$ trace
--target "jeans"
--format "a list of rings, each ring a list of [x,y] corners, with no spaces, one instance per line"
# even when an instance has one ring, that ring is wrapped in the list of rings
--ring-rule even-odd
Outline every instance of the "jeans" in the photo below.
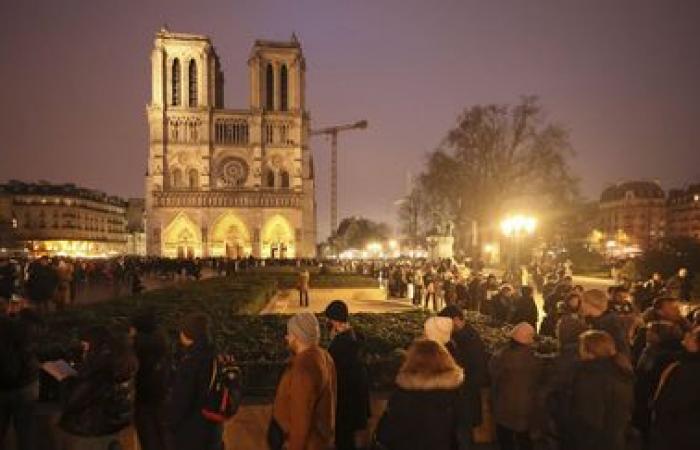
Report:
[[[25,387],[13,390],[4,391],[0,391],[0,444],[3,443],[11,423],[15,431],[17,446],[17,450],[34,450],[37,444],[36,435],[36,418],[35,414],[36,402],[38,395],[38,383],[35,382]]]

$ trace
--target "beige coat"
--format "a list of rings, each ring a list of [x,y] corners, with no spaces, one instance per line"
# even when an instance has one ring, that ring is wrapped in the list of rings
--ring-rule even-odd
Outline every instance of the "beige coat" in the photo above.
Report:
[[[317,346],[313,346],[294,356],[285,370],[278,386],[273,406],[273,416],[284,431],[287,450],[325,450],[333,448],[336,404],[336,373],[332,358],[325,350]]]

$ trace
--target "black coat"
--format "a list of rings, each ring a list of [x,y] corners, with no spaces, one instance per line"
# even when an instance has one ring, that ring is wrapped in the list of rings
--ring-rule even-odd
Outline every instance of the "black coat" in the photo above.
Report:
[[[53,297],[59,282],[58,276],[54,268],[47,265],[45,266],[39,263],[34,263],[30,268],[29,278],[27,284],[28,295],[31,300],[39,303],[48,301]]]
[[[580,362],[575,370],[571,392],[571,412],[569,429],[572,433],[573,448],[577,450],[624,450],[626,446],[626,434],[631,416],[633,404],[633,376],[631,371],[626,371],[618,367],[611,358]]]
[[[350,329],[335,336],[330,345],[328,351],[333,359],[335,365],[337,378],[337,401],[336,428],[348,431],[356,431],[366,428],[370,408],[369,399],[369,386],[367,370],[360,358],[361,352],[362,338]]]
[[[479,426],[483,419],[482,414],[481,389],[487,386],[489,378],[487,363],[487,356],[484,343],[476,330],[470,324],[465,324],[464,328],[454,333],[447,347],[458,365],[463,368],[466,375],[461,394],[462,398],[460,414],[462,423],[469,427]]]
[[[679,364],[672,368],[653,405],[655,420],[652,425],[652,450],[696,450],[700,445],[700,354],[683,353],[680,358]]]
[[[377,426],[376,439],[389,450],[457,450],[457,427],[459,423],[460,391],[463,375],[460,369],[456,369],[436,377],[419,374],[399,374],[397,381],[398,388],[389,399],[385,412]]]
[[[508,323],[515,324],[523,322],[529,323],[536,329],[537,325],[538,313],[537,307],[533,298],[531,297],[525,297],[521,296],[515,300],[513,311]]]
[[[36,327],[31,323],[23,319],[24,311],[17,317],[10,317],[0,316],[0,391],[8,391],[22,388],[36,381],[38,377],[38,362],[34,350],[36,339],[34,331]]]
[[[166,398],[170,363],[168,356],[168,345],[166,337],[159,329],[151,333],[147,333],[139,332],[136,336],[134,343],[134,349],[138,360],[139,366],[138,372],[136,378],[136,402],[140,404],[145,404],[157,406],[162,404]]]
[[[209,387],[211,374],[215,355],[214,350],[208,342],[195,342],[191,348],[185,350],[177,360],[170,391],[166,403],[166,424],[171,433],[173,449],[178,450],[208,450],[219,449],[222,445],[222,426],[206,420],[200,411],[204,404]]]
[[[114,434],[128,426],[133,419],[134,399],[134,379],[137,369],[137,364],[133,355],[115,355],[110,348],[105,347],[91,351],[77,377],[66,380],[68,394],[63,406],[63,412],[59,422],[62,429],[68,433],[83,436],[104,436]]]
[[[623,354],[629,357],[631,353],[630,344],[626,332],[625,327],[618,315],[610,311],[608,311],[597,317],[587,317],[586,320],[592,329],[604,331],[611,335],[615,343],[618,352]]]

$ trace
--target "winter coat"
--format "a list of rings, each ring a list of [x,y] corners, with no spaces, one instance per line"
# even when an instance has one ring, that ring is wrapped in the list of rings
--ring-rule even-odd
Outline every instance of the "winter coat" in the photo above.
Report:
[[[53,297],[58,285],[59,281],[58,275],[53,267],[43,265],[35,262],[30,268],[30,273],[27,285],[28,295],[31,300],[39,303],[47,301]]]
[[[631,353],[629,340],[623,323],[616,313],[609,311],[607,311],[598,317],[587,317],[586,320],[590,327],[595,330],[604,331],[611,335],[615,343],[617,351],[622,354],[629,357]]]
[[[333,359],[337,376],[337,395],[336,430],[341,429],[352,431],[362,430],[366,427],[370,409],[369,396],[369,384],[367,370],[360,358],[363,341],[362,337],[357,335],[354,330],[350,329],[336,335],[330,344],[328,351]]]
[[[23,319],[24,314],[20,312],[20,317],[12,317],[0,316],[0,391],[9,391],[23,388],[36,381],[38,377],[39,365],[34,350],[35,339],[34,332],[35,327]]]
[[[157,330],[152,333],[139,332],[135,337],[134,348],[139,363],[139,367],[136,379],[136,402],[140,404],[161,405],[164,401],[167,395],[167,390],[170,362],[168,356],[168,345],[167,340],[164,334],[161,330]]]
[[[652,450],[696,450],[700,445],[700,382],[700,354],[684,352],[681,356],[678,364],[668,368],[668,372],[653,404],[654,420],[652,424]]]
[[[377,427],[376,439],[389,450],[457,450],[457,428],[459,423],[460,389],[465,376],[462,369],[455,365],[450,370],[437,375],[421,373],[399,373],[396,379],[397,388],[388,401],[386,409]]]
[[[531,297],[520,297],[515,300],[512,314],[508,321],[509,323],[514,324],[525,322],[531,324],[536,329],[537,325],[538,313],[537,307],[533,298]]]
[[[633,377],[631,371],[622,370],[612,359],[608,358],[581,362],[577,365],[572,382],[569,426],[574,450],[624,450],[626,446],[625,436],[631,417],[633,402]]]
[[[636,379],[634,388],[635,394],[635,405],[633,417],[633,422],[636,428],[645,432],[649,430],[651,418],[651,413],[650,409],[652,401],[662,373],[668,366],[677,360],[682,350],[681,341],[671,340],[655,345],[649,345],[645,348],[640,357],[635,369],[635,373]]]
[[[460,411],[461,417],[460,422],[469,428],[480,425],[483,419],[482,414],[481,389],[487,386],[489,379],[485,346],[477,331],[470,324],[465,324],[464,328],[453,333],[452,338],[447,347],[457,363],[467,375],[461,390],[461,406]]]
[[[273,417],[284,432],[287,450],[325,450],[333,447],[336,406],[336,373],[332,357],[324,350],[317,346],[312,346],[292,358],[283,373],[279,382],[273,405]]]
[[[137,370],[137,363],[135,357],[129,354],[118,357],[107,347],[96,349],[89,353],[83,366],[76,377],[67,379],[67,397],[63,405],[63,411],[59,424],[62,429],[70,434],[87,437],[109,436],[116,433],[127,427],[132,422],[134,403],[134,380]]]
[[[541,414],[539,418],[544,435],[553,437],[558,443],[560,449],[571,449],[571,434],[566,419],[571,409],[571,389],[575,372],[578,364],[578,342],[562,345],[558,354],[543,372],[542,388],[538,391],[538,409]]]
[[[498,350],[492,357],[489,363],[492,385],[493,418],[496,423],[515,431],[528,431],[531,427],[531,421],[535,404],[535,395],[541,372],[541,364],[531,347],[511,341],[508,345]]]
[[[172,436],[173,448],[177,450],[203,450],[218,449],[222,444],[222,425],[206,420],[201,412],[209,387],[215,354],[212,346],[206,341],[200,341],[193,344],[188,348],[177,358],[171,386],[165,405],[166,416],[165,422]]]

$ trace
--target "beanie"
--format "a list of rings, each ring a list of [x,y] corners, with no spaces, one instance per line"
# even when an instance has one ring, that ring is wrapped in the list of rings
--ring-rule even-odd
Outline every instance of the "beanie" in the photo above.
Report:
[[[325,311],[325,315],[328,319],[337,321],[342,322],[348,322],[348,308],[346,304],[341,300],[334,300],[326,307]]]
[[[431,317],[426,320],[424,327],[426,338],[437,342],[444,345],[450,341],[453,327],[453,323],[452,319],[445,317]]]
[[[308,344],[318,344],[320,337],[320,330],[318,321],[315,315],[309,312],[300,312],[289,319],[287,326],[288,334],[294,336]]]
[[[207,338],[208,334],[208,318],[205,314],[199,313],[193,313],[183,317],[181,324],[181,330],[185,336],[194,341],[198,341]]]
[[[515,326],[511,332],[511,338],[515,341],[521,344],[526,345],[530,345],[534,343],[534,338],[536,333],[534,329],[531,324],[525,322],[521,322]]]

